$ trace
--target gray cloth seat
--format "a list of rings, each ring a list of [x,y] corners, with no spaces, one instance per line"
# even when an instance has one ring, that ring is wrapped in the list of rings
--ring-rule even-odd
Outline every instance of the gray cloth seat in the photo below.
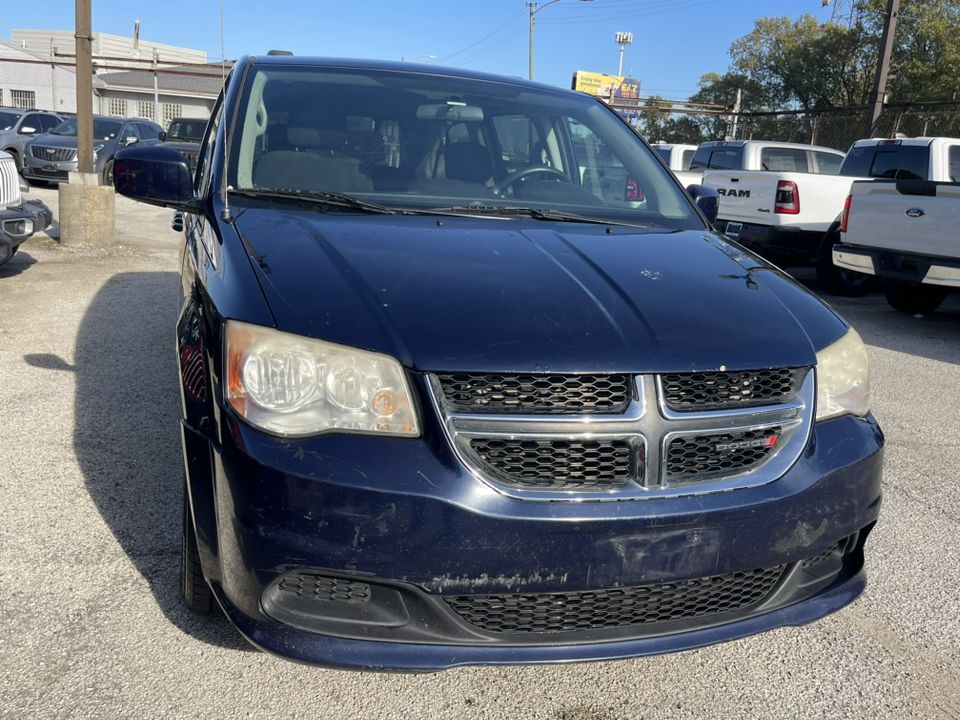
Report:
[[[296,189],[342,193],[365,192],[373,190],[373,182],[361,170],[361,160],[341,153],[346,144],[347,136],[345,132],[319,124],[315,126],[290,126],[285,133],[289,149],[266,153],[256,165],[253,176],[254,184],[260,188]]]

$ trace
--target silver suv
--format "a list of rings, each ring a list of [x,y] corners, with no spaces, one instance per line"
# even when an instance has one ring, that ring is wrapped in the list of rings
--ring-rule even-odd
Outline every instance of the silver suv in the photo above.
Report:
[[[22,167],[22,159],[24,155],[24,147],[27,141],[36,135],[49,132],[58,126],[65,118],[54,113],[14,108],[0,108],[0,150],[6,151],[13,158],[18,170]]]

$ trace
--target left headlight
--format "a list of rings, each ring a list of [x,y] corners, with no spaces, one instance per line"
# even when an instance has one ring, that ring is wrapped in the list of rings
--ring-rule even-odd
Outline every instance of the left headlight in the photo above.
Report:
[[[417,416],[403,368],[397,360],[388,356],[287,333],[230,319],[225,326],[225,399],[235,411],[256,427],[280,436],[309,436],[334,431],[410,436],[419,436]]]
[[[867,352],[859,334],[851,327],[841,338],[817,353],[817,410],[816,417],[818,421],[846,414],[866,416],[870,409],[869,373]]]

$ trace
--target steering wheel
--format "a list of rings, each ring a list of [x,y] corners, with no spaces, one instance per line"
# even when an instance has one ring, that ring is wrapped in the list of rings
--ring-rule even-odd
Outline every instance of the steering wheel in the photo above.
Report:
[[[568,183],[572,182],[570,178],[563,172],[554,168],[546,166],[532,166],[509,175],[497,185],[497,189],[503,194],[516,183],[529,177],[535,174],[546,174],[551,175],[558,179]]]

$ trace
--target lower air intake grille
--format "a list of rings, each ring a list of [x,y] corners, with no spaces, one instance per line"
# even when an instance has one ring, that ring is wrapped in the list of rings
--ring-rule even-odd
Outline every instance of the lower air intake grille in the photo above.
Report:
[[[308,599],[332,602],[353,603],[367,603],[370,599],[370,586],[364,583],[338,578],[329,577],[313,573],[302,572],[285,574],[278,587],[282,593],[291,593]]]
[[[720,475],[729,475],[747,471],[763,463],[776,449],[780,440],[780,428],[768,428],[763,430],[752,430],[704,435],[674,437],[669,443],[666,460],[668,478],[672,483],[687,481],[705,481]]]
[[[523,489],[562,490],[603,490],[624,486],[637,476],[642,460],[628,442],[623,440],[596,441],[475,438],[470,441],[470,446],[478,461],[499,484]]]
[[[661,378],[664,400],[667,407],[676,412],[699,412],[745,408],[763,405],[774,405],[790,402],[796,395],[808,369],[776,368],[766,370],[731,372],[716,372],[665,374]]]
[[[785,566],[779,565],[774,567],[672,583],[591,591],[535,594],[469,595],[444,598],[451,608],[465,621],[487,632],[500,633],[561,633],[650,624],[714,615],[748,607],[765,598],[780,578]]]
[[[604,375],[558,375],[452,373],[438,375],[444,398],[454,412],[477,413],[574,414],[612,414],[624,412],[632,397],[632,376],[624,374]]]

